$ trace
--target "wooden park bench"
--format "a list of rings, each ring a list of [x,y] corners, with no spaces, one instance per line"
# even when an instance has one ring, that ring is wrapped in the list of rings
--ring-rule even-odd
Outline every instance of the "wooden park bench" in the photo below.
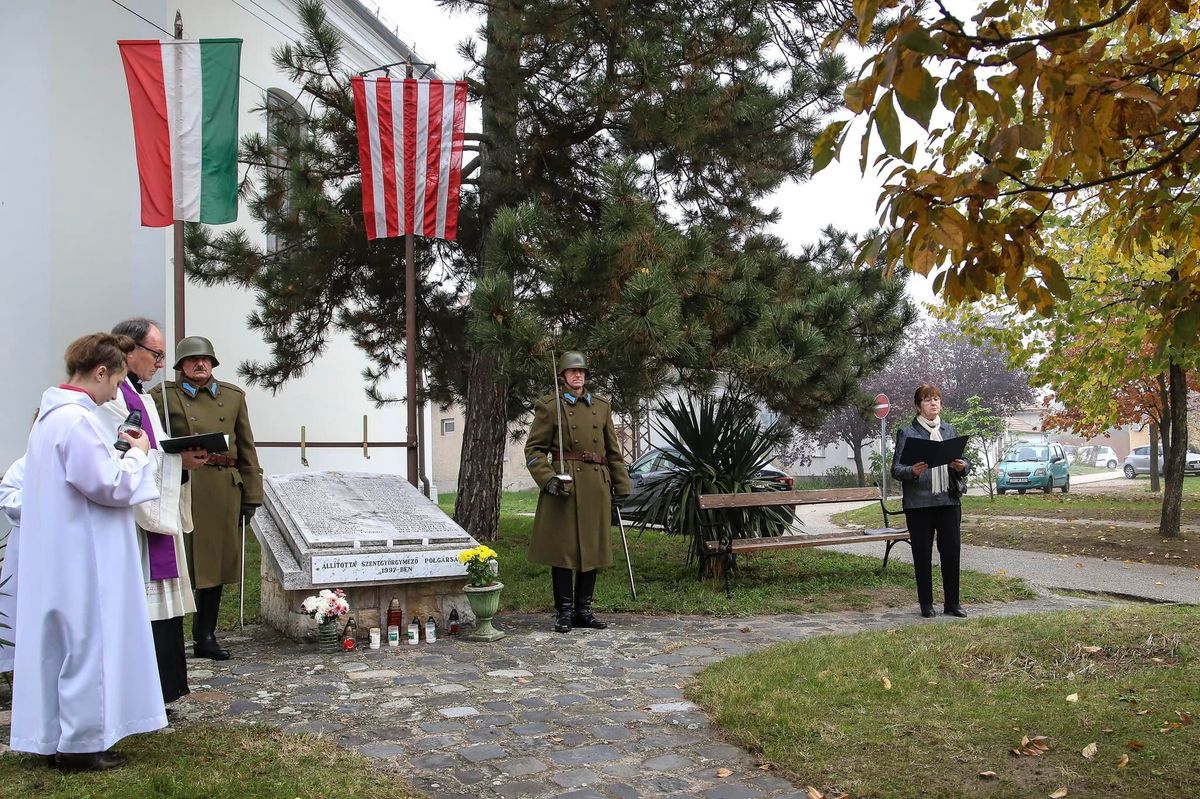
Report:
[[[732,599],[731,574],[736,564],[735,555],[841,544],[886,543],[882,569],[886,568],[892,547],[901,541],[912,544],[906,526],[892,526],[891,517],[901,515],[903,511],[888,509],[878,488],[846,488],[794,491],[770,491],[730,494],[708,494],[699,496],[699,508],[706,511],[787,506],[798,506],[878,500],[886,526],[854,533],[830,535],[784,535],[771,537],[735,538],[732,521],[719,522],[721,539],[705,541],[702,550],[701,574],[723,573],[727,595]],[[717,569],[707,568],[711,559],[716,559]]]

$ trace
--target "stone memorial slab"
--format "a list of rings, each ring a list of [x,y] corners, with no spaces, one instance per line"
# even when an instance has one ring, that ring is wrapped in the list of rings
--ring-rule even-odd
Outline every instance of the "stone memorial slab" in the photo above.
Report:
[[[472,618],[462,590],[467,572],[457,554],[478,544],[472,537],[401,475],[328,471],[275,475],[264,477],[264,505],[251,524],[263,549],[262,614],[269,623],[292,637],[305,637],[315,629],[306,616],[297,616],[303,597],[321,588],[345,588],[360,630],[380,625],[392,598],[402,602],[404,620],[434,616],[441,626],[450,610],[457,609],[460,618]]]

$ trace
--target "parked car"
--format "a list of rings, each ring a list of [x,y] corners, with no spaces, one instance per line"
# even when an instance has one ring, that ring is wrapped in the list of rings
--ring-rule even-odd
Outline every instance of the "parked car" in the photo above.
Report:
[[[633,520],[639,517],[639,506],[644,498],[646,486],[664,475],[671,470],[671,465],[664,455],[665,449],[654,448],[637,459],[630,467],[631,492],[629,496],[622,498],[618,503],[622,516],[627,520]],[[792,490],[794,486],[794,478],[776,467],[768,465],[755,474],[755,478],[767,482],[770,486],[770,490]]]
[[[1129,456],[1125,458],[1123,466],[1124,476],[1132,480],[1140,474],[1150,474],[1150,447],[1146,445],[1132,450]],[[1185,475],[1200,475],[1200,453],[1189,450],[1186,455],[1186,460],[1184,470]],[[1164,467],[1164,460],[1161,450],[1158,455],[1159,473],[1161,474]]]
[[[1066,494],[1070,487],[1070,476],[1069,465],[1061,445],[1025,442],[1018,442],[1007,450],[999,465],[996,478],[996,489],[998,494],[1004,494],[1011,489],[1023,495],[1029,489],[1040,489],[1049,494],[1056,487]]]
[[[1111,469],[1116,469],[1120,463],[1116,453],[1111,447],[1090,445],[1078,448],[1075,462],[1083,465],[1101,467]]]
[[[1077,459],[1077,453],[1078,447],[1075,445],[1068,445],[1065,444],[1061,445],[1068,464],[1074,464]]]

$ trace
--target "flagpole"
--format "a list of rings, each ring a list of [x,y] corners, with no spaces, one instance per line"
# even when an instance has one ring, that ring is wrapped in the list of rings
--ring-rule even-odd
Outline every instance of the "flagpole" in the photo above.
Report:
[[[174,239],[174,252],[172,282],[173,288],[174,336],[167,350],[173,353],[174,345],[185,337],[185,313],[184,290],[185,283],[184,268],[184,221],[176,220],[173,225]],[[178,9],[175,18],[175,39],[183,39],[183,23],[181,13]],[[174,364],[167,364],[165,368],[170,369]]]
[[[407,434],[407,466],[408,480],[414,487],[418,486],[419,457],[417,437],[418,426],[417,387],[417,360],[418,348],[415,293],[416,287],[414,244],[414,234],[405,234],[405,274],[406,353],[407,388],[406,393],[408,436]],[[410,79],[414,76],[412,62],[405,64],[405,76]]]

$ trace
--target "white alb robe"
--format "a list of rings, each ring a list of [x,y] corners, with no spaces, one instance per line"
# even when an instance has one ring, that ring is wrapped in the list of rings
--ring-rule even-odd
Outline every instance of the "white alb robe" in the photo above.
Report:
[[[0,621],[7,625],[7,629],[0,627],[0,638],[11,643],[7,646],[0,645],[0,672],[12,671],[14,664],[14,628],[16,616],[16,573],[19,551],[21,497],[24,480],[25,459],[23,456],[11,465],[0,481],[0,508],[6,516],[11,526],[0,565]]]
[[[39,415],[28,440],[23,496],[14,678],[10,746],[15,751],[43,754],[105,751],[125,736],[167,726],[146,602],[132,506],[158,497],[153,462],[135,447],[119,459],[94,413],[96,404],[83,392],[51,387],[43,394]]]
[[[190,484],[180,485],[183,470],[181,456],[152,449],[149,454],[156,467],[155,479],[160,489],[160,499],[135,506],[135,512],[146,599],[151,621],[162,621],[195,612],[195,605],[187,569],[183,534],[192,532]],[[172,536],[179,578],[151,580],[146,530]],[[119,392],[116,398],[98,407],[95,412],[110,439],[116,441],[116,429],[128,416],[130,410],[123,395]],[[139,393],[149,417],[142,420],[143,429],[151,424],[157,443],[168,438],[159,419],[153,399],[147,394]]]

